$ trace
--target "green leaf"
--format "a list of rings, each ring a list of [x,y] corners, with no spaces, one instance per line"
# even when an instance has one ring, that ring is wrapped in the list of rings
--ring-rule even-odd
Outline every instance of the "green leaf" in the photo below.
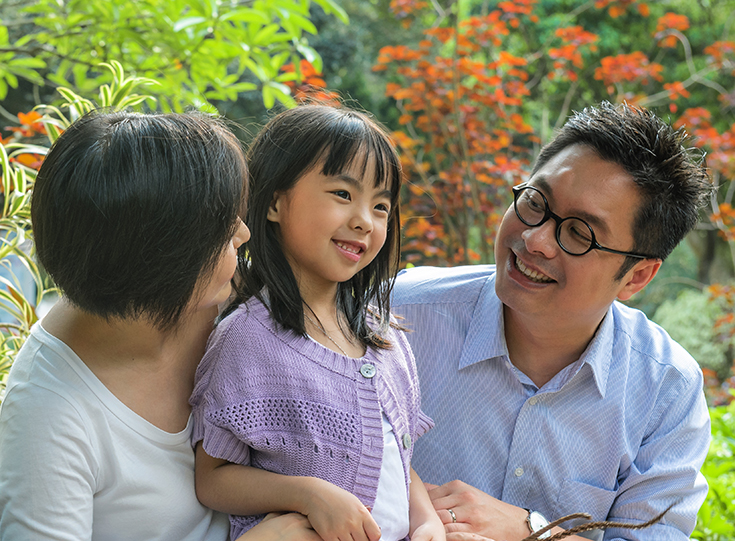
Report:
[[[179,32],[184,29],[200,24],[207,21],[206,17],[196,16],[191,17],[186,17],[177,21],[173,26],[173,32]]]
[[[278,24],[269,24],[257,32],[253,40],[254,44],[266,45],[271,42],[273,38],[280,28]]]
[[[345,24],[349,24],[349,18],[345,10],[334,0],[313,0],[316,4],[320,6],[326,12],[324,13],[333,14],[341,21]]]
[[[264,105],[269,109],[273,107],[276,99],[280,102],[288,106],[293,106],[294,101],[290,93],[289,87],[283,84],[273,81],[267,81],[263,88],[263,95]]]
[[[296,48],[299,53],[308,61],[312,64],[317,72],[322,72],[323,66],[323,62],[321,57],[316,50],[311,47],[300,41],[296,43]]]
[[[271,109],[275,104],[275,95],[271,86],[265,85],[262,90],[263,103],[266,109]]]
[[[218,20],[225,21],[230,21],[250,22],[259,23],[262,25],[268,25],[271,21],[267,14],[259,10],[247,8],[239,8],[222,15]]]

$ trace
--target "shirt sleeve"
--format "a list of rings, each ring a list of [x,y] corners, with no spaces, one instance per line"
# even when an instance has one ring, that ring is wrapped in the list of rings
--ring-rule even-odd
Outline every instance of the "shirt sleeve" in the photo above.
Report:
[[[0,410],[0,539],[7,541],[34,539],[38,540],[71,541],[88,540],[92,538],[93,504],[96,464],[84,418],[71,403],[51,390],[30,384],[16,385],[9,391]]]
[[[646,522],[665,510],[670,504],[676,503],[657,524],[642,530],[607,529],[604,536],[605,541],[633,540],[648,541],[686,541],[695,527],[697,513],[707,494],[707,483],[699,471],[707,453],[710,441],[710,419],[702,389],[702,377],[700,371],[697,379],[680,378],[678,385],[672,386],[665,400],[660,401],[646,431],[646,435],[629,470],[620,474],[620,486],[607,521]]]
[[[414,440],[423,435],[435,426],[434,420],[424,412],[421,406],[421,399],[420,384],[417,371],[415,358],[411,347],[406,336],[406,331],[399,329],[393,329],[392,338],[397,344],[403,356],[407,361],[408,372],[410,381],[416,386],[416,402],[415,406],[417,414],[413,438]],[[393,320],[393,324],[400,323]]]

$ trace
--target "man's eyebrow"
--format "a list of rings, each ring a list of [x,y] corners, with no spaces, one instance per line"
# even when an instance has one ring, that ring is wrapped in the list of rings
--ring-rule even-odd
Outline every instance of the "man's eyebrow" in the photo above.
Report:
[[[562,218],[573,217],[580,218],[589,224],[596,231],[598,231],[604,235],[609,235],[610,231],[609,227],[605,221],[600,217],[580,209],[581,210],[573,210],[569,216],[562,216]],[[533,184],[543,192],[550,201],[550,207],[554,197],[553,192],[551,187],[543,176],[533,178]],[[552,207],[552,211],[556,212]]]

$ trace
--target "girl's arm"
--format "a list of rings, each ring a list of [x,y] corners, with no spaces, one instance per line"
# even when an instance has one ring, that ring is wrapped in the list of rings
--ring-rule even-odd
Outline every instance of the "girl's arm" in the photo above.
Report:
[[[436,512],[426,489],[423,483],[412,467],[411,469],[411,481],[409,489],[409,519],[410,525],[409,536],[412,541],[445,541],[446,537],[444,526]]]
[[[196,450],[195,479],[197,496],[202,504],[218,511],[236,515],[250,515],[274,512],[297,512],[307,517],[313,528],[324,541],[377,541],[380,537],[380,530],[366,507],[354,495],[322,479],[311,477],[282,475],[252,467],[235,464],[209,456],[198,442]]]

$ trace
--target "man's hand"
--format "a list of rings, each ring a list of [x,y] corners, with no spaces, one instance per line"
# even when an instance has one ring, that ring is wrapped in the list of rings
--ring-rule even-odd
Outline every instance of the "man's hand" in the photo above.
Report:
[[[448,541],[471,541],[483,539],[479,536],[507,541],[520,541],[530,534],[525,522],[528,512],[523,509],[503,502],[463,482],[456,480],[440,486],[425,484],[434,507],[445,526]],[[456,522],[454,522],[449,510],[453,511]],[[464,534],[477,534],[478,536],[466,535]]]
[[[454,532],[456,533],[447,534],[446,539],[448,541],[493,541],[495,540],[477,534],[464,532]]]

